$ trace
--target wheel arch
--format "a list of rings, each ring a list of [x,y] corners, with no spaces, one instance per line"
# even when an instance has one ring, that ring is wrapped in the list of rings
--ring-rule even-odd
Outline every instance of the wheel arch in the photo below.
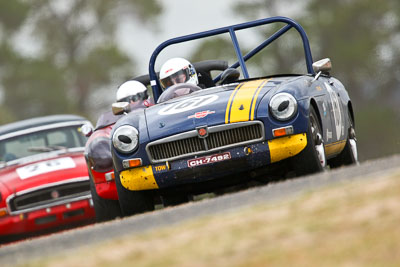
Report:
[[[310,107],[312,106],[316,112],[318,119],[319,124],[321,128],[322,134],[324,131],[321,115],[319,111],[319,110],[316,100],[313,98],[311,98],[310,101]]]
[[[354,127],[355,125],[355,119],[354,115],[353,106],[351,101],[348,101],[347,108],[351,117]]]

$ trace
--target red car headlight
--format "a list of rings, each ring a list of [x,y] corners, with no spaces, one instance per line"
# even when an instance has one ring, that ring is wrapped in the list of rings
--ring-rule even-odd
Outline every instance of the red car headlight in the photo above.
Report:
[[[95,171],[100,172],[109,172],[113,167],[111,152],[111,143],[110,138],[102,137],[97,137],[91,142],[87,148],[87,157],[89,161],[91,166]]]

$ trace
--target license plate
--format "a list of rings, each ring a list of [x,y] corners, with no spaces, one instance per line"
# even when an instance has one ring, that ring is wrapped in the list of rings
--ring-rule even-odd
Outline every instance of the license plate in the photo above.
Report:
[[[230,152],[226,152],[224,153],[216,154],[208,156],[202,157],[197,158],[193,159],[187,161],[188,167],[194,167],[218,162],[231,159],[231,155]]]

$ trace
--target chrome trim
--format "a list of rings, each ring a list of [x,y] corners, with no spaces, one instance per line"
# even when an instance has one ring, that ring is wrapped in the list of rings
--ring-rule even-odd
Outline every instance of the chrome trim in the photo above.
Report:
[[[89,193],[85,195],[73,198],[63,199],[59,201],[51,203],[51,204],[42,205],[32,208],[11,212],[8,207],[7,209],[10,215],[16,215],[20,214],[34,211],[47,208],[51,208],[52,207],[70,203],[80,201],[80,200],[91,199],[91,194],[89,190]]]
[[[77,125],[82,125],[86,123],[90,123],[89,121],[83,120],[81,121],[70,121],[66,122],[56,123],[45,125],[34,127],[6,134],[2,136],[0,136],[0,141],[6,139],[26,134],[45,130],[50,129],[59,128]]]
[[[177,141],[194,137],[198,138],[197,129],[164,138],[151,142],[146,145],[146,149],[147,155],[151,163],[159,163],[168,161],[175,160],[182,158],[205,154],[224,149],[240,146],[246,144],[250,144],[258,142],[265,140],[265,132],[263,123],[260,121],[248,121],[246,122],[240,122],[228,124],[224,124],[215,126],[208,127],[208,131],[209,135],[213,133],[220,132],[226,130],[234,129],[251,125],[260,125],[261,131],[261,138],[255,139],[254,140],[241,142],[225,146],[217,147],[217,148],[190,153],[174,157],[162,159],[163,160],[155,160],[151,157],[150,146]],[[202,142],[206,142],[207,138],[199,138]]]
[[[47,184],[32,188],[17,192],[13,194],[10,194],[6,199],[7,206],[7,210],[10,215],[14,215],[46,208],[64,204],[81,200],[91,198],[91,194],[88,190],[88,194],[83,196],[75,197],[77,198],[61,199],[60,201],[54,202],[50,204],[42,205],[32,208],[16,211],[11,211],[10,207],[10,203],[13,198],[26,194],[40,190],[56,186],[77,183],[75,182],[89,181],[89,176],[84,176],[86,177],[82,177],[70,179],[58,182]]]

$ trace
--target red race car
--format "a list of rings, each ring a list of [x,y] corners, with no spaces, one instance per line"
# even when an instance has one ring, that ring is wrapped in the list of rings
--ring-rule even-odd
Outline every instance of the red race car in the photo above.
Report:
[[[0,126],[0,240],[6,240],[14,236],[35,234],[73,226],[79,224],[94,222],[95,214],[91,197],[88,173],[84,155],[84,148],[87,138],[81,133],[83,124],[91,127],[91,123],[82,117],[73,115],[53,115],[25,120]]]
[[[115,123],[122,115],[113,115],[112,112],[102,113],[97,122],[96,127],[87,142],[85,149],[85,156],[90,177],[90,187],[96,215],[96,222],[106,221],[121,216],[115,182],[113,166],[111,155],[111,151],[110,134],[112,127]]]
[[[92,198],[96,214],[96,221],[99,222],[110,220],[122,216],[119,204],[115,181],[113,165],[111,154],[111,139],[110,135],[112,128],[117,120],[122,117],[126,113],[136,110],[146,108],[154,104],[151,99],[146,99],[148,100],[139,101],[130,104],[126,103],[121,103],[123,107],[119,108],[117,102],[115,107],[119,110],[120,109],[119,115],[114,115],[112,111],[101,114],[97,122],[93,133],[88,133],[89,138],[86,144],[85,151],[85,156],[88,168],[90,178],[90,183]]]

